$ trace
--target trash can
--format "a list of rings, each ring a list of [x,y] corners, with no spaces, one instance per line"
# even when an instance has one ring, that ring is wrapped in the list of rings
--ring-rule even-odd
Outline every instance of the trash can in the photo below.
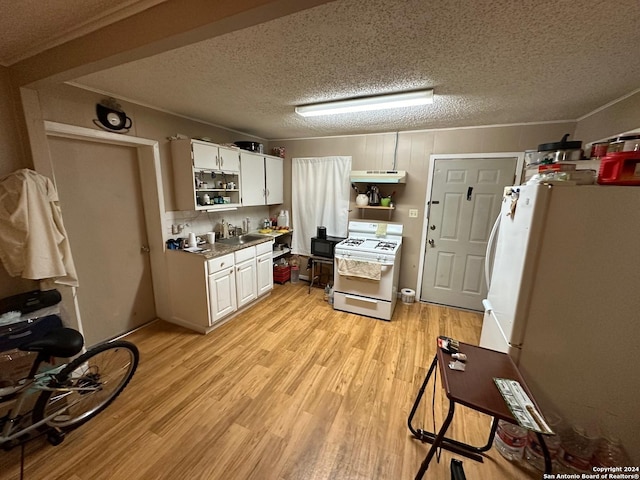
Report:
[[[299,267],[294,265],[295,266],[291,266],[291,280],[290,278],[291,283],[298,283],[299,279]]]

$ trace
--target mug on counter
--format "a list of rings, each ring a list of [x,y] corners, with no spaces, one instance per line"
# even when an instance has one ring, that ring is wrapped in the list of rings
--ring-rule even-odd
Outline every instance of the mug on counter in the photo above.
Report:
[[[207,243],[211,244],[215,243],[215,233],[213,232],[209,232],[206,234],[207,242]]]

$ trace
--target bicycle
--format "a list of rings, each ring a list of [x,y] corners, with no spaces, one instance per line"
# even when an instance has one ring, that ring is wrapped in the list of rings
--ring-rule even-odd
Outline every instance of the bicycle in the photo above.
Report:
[[[66,364],[59,365],[40,372],[41,366],[53,358],[70,358],[80,353],[84,345],[84,339],[81,333],[73,329],[63,327],[50,331],[38,340],[28,341],[17,348],[22,351],[38,353],[28,375],[11,386],[0,388],[0,409],[11,406],[5,416],[0,419],[0,447],[8,450],[33,438],[35,433],[46,434],[51,445],[59,445],[63,440],[65,434],[90,420],[110,405],[129,383],[138,365],[139,351],[133,343],[118,340],[96,345]],[[33,397],[39,394],[33,405]],[[30,401],[33,408],[28,407]]]

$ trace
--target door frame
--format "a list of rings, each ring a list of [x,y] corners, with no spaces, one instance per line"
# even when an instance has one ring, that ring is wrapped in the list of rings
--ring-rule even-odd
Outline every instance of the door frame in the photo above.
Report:
[[[431,154],[429,160],[429,171],[427,181],[422,232],[421,237],[418,273],[416,291],[416,298],[421,302],[421,293],[426,257],[426,247],[429,223],[429,207],[432,194],[433,180],[436,160],[476,159],[495,158],[517,158],[515,172],[514,186],[520,184],[522,177],[524,166],[524,152],[502,152],[498,153],[482,153],[460,154]]]
[[[166,279],[166,269],[164,256],[165,248],[165,241],[164,234],[166,230],[164,195],[160,163],[159,142],[154,140],[44,120],[44,132],[47,137],[60,137],[92,142],[112,144],[136,148],[141,181],[140,186],[142,197],[143,210],[150,250],[149,255],[156,317],[167,318],[170,312],[168,301],[168,287]],[[50,153],[42,163],[34,159],[35,169],[49,173],[55,185],[55,173]],[[82,332],[82,325],[77,298],[77,291],[75,287],[71,287],[71,292],[77,328]]]

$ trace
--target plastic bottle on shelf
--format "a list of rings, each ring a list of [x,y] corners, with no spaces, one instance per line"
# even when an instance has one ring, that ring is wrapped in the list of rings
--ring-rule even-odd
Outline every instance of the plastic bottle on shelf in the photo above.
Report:
[[[289,211],[287,210],[284,211],[285,219],[285,225],[288,229],[290,226],[290,220]]]
[[[501,420],[499,420],[495,438],[494,439],[494,445],[501,454],[507,459],[513,461],[517,461],[522,458],[527,440],[528,431],[520,426]]]
[[[620,440],[614,437],[607,436],[602,438],[597,442],[597,446],[591,462],[591,467],[622,467],[631,465],[630,459],[620,442]]]
[[[284,210],[281,210],[278,216],[277,217],[277,226],[280,227],[285,227],[286,225],[286,219]]]
[[[587,473],[591,473],[591,460],[596,448],[597,438],[587,434],[583,428],[575,426],[571,430],[567,430],[563,433],[561,443],[561,448],[558,465],[560,473],[578,474]]]

